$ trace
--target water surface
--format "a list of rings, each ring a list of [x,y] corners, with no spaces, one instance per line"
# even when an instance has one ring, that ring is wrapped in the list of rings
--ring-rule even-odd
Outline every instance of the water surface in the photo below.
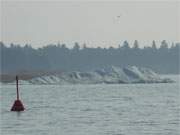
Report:
[[[180,135],[180,123],[179,119],[180,117],[179,84],[177,83],[163,84],[129,84],[109,85],[105,84],[97,85],[21,85],[20,88],[21,98],[25,106],[26,110],[20,113],[12,112],[10,110],[16,96],[15,85],[1,85],[1,96],[0,100],[1,104],[1,116],[0,127],[2,135],[80,135]]]

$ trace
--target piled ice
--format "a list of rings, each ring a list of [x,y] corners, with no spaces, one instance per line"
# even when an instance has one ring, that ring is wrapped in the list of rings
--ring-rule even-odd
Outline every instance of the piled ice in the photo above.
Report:
[[[122,68],[118,67],[111,66],[111,67],[93,71],[89,72],[67,72],[59,74],[53,75],[43,76],[34,78],[30,80],[28,80],[28,83],[33,84],[102,84],[100,83],[111,84],[130,83],[165,83],[172,82],[172,80],[166,78],[162,78],[157,74],[150,69],[145,68],[141,68],[134,66]]]

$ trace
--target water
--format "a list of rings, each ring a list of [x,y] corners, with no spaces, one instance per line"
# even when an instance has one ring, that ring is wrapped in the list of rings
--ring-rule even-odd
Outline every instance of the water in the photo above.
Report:
[[[63,85],[65,86],[57,85],[21,85],[20,88],[21,98],[25,106],[26,111],[19,113],[10,111],[11,106],[13,103],[16,95],[15,86],[13,85],[2,85],[1,90],[1,96],[0,100],[1,104],[1,119],[0,123],[1,135],[79,135],[180,135],[180,103],[179,98],[180,94],[179,83],[172,83],[170,84],[132,84],[110,85]]]

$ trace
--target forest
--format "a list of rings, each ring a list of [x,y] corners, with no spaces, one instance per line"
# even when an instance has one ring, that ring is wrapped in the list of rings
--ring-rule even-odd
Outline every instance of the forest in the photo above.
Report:
[[[55,72],[78,71],[89,71],[102,68],[109,66],[118,66],[123,67],[130,66],[134,66],[150,68],[158,73],[165,74],[178,74],[180,73],[179,69],[180,43],[172,43],[170,46],[164,39],[161,43],[160,47],[157,48],[156,42],[152,40],[152,44],[147,47],[140,48],[137,40],[135,40],[131,48],[127,40],[123,42],[124,43],[116,46],[118,47],[101,48],[103,47],[91,48],[86,46],[86,44],[81,45],[75,41],[74,48],[68,48],[66,44],[50,44],[36,49],[31,46],[27,44],[23,46],[11,43],[9,46],[6,45],[2,42],[0,42],[0,52],[1,60],[0,58],[1,68],[1,75],[4,74],[28,73],[49,72]]]

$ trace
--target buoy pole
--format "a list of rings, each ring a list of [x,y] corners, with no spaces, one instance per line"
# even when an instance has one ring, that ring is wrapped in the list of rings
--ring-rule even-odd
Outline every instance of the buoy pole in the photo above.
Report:
[[[18,76],[16,76],[16,83],[17,95],[17,100],[19,100],[19,94],[18,81]]]
[[[17,100],[15,100],[13,106],[12,105],[11,111],[19,111],[17,112],[21,111],[25,111],[23,110],[25,109],[20,99],[19,98],[19,93],[18,80],[18,76],[16,76],[16,88],[17,92],[16,90],[17,96]]]

